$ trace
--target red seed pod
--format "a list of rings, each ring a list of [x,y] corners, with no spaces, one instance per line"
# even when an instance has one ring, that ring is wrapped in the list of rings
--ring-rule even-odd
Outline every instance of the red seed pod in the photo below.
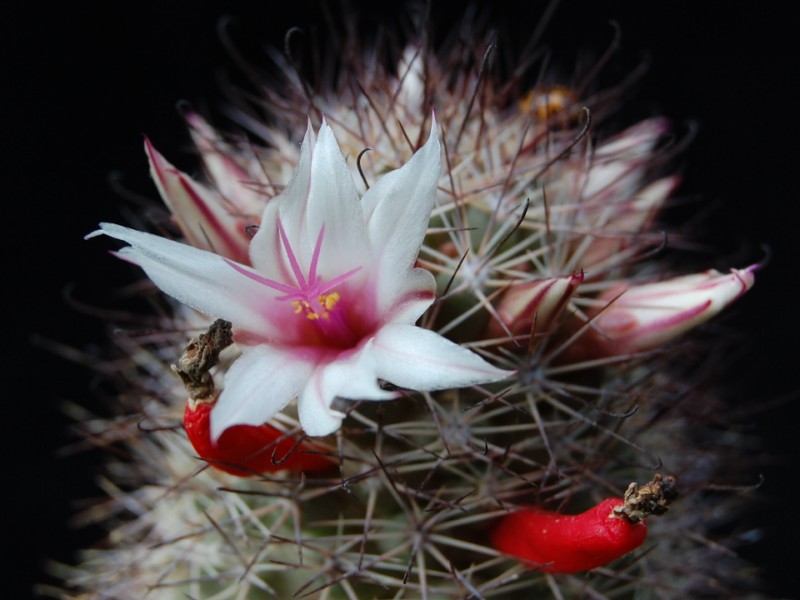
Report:
[[[551,573],[573,573],[590,570],[605,565],[637,548],[645,541],[647,530],[645,521],[633,523],[623,515],[615,513],[614,509],[622,506],[624,501],[617,498],[609,498],[579,515],[565,515],[535,507],[519,510],[504,517],[491,533],[491,541],[497,550],[525,561],[532,567]]]
[[[296,472],[312,473],[329,470],[334,464],[330,457],[320,454],[321,448],[311,444],[304,443],[297,446],[297,440],[274,427],[264,424],[259,426],[239,425],[226,429],[215,444],[211,441],[210,428],[210,414],[213,404],[206,402],[190,402],[186,406],[184,416],[184,426],[188,437],[198,455],[215,468],[236,475],[244,477],[287,469]]]

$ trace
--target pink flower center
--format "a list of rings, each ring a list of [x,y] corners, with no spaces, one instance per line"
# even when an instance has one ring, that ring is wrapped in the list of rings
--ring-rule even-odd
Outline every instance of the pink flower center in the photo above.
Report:
[[[252,280],[272,289],[284,293],[275,300],[290,302],[296,315],[313,324],[316,340],[306,340],[312,345],[326,345],[341,348],[354,346],[361,337],[350,325],[346,312],[339,305],[343,298],[335,289],[359,271],[361,267],[353,269],[328,281],[324,281],[316,274],[326,226],[322,226],[318,235],[307,275],[303,272],[279,218],[277,224],[281,241],[286,253],[295,280],[294,284],[288,284],[266,278],[250,271],[227,259],[227,263],[238,272]]]

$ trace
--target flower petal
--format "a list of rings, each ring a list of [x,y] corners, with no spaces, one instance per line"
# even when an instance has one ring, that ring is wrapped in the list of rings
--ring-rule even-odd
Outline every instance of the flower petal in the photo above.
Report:
[[[378,311],[382,312],[388,309],[395,298],[403,295],[404,282],[399,275],[413,266],[426,232],[435,200],[441,169],[440,147],[434,120],[428,141],[404,166],[382,177],[367,191],[362,200],[363,207],[368,223],[369,236],[373,253],[372,283],[379,292]]]
[[[324,278],[338,275],[363,265],[365,258],[373,250],[369,247],[364,215],[360,198],[351,173],[330,127],[323,121],[313,153],[311,168],[311,180],[306,207],[307,231],[312,248],[321,228],[325,226],[325,238],[317,272]]]
[[[415,268],[402,275],[398,275],[393,283],[396,295],[392,298],[391,306],[377,314],[383,314],[385,322],[407,323],[414,324],[424,312],[431,306],[436,296],[436,282],[434,277],[430,272],[423,269]]]
[[[325,386],[324,378],[316,375],[308,384],[302,392],[298,401],[298,416],[302,427],[305,433],[310,436],[324,436],[334,432],[340,427],[345,415],[339,411],[334,410],[330,406],[335,396],[331,395],[331,391]]]
[[[307,434],[313,436],[327,435],[338,429],[345,415],[331,408],[334,398],[338,397],[356,400],[390,400],[397,397],[397,393],[382,389],[378,384],[375,361],[372,349],[372,340],[357,352],[345,358],[340,356],[334,361],[318,368],[311,380],[304,390],[299,400],[298,413],[302,427]]]
[[[298,359],[291,354],[266,345],[260,345],[245,349],[243,354],[231,366],[225,376],[224,388],[211,412],[211,440],[217,440],[224,430],[233,425],[259,425],[265,423],[276,413],[281,410],[299,393],[313,372],[314,364]]]
[[[305,221],[305,202],[310,184],[311,156],[317,138],[309,124],[302,143],[299,161],[292,177],[283,192],[268,202],[263,213],[260,227],[250,243],[250,262],[261,274],[272,280],[290,281],[291,271],[278,234],[277,220],[281,219],[282,224],[292,242],[304,235],[302,226]],[[292,249],[305,261],[310,261],[310,251],[298,245]]]
[[[280,240],[277,225],[279,219],[292,245],[292,251],[304,271],[310,266],[319,234],[324,225],[325,233],[316,273],[326,280],[363,266],[365,257],[371,253],[358,194],[350,172],[329,126],[323,124],[316,139],[310,127],[302,143],[300,160],[292,179],[283,192],[268,203],[262,218],[262,226],[251,242],[250,251],[251,262],[261,273],[274,280],[294,281],[286,250]]]
[[[119,254],[144,269],[149,278],[163,291],[181,302],[207,315],[231,321],[236,327],[259,333],[264,338],[278,333],[278,328],[269,319],[270,298],[278,294],[242,275],[229,265],[222,256],[157,236],[137,231],[114,224],[102,223],[99,230],[87,237],[103,234],[130,243],[130,247],[122,249]]]
[[[383,327],[373,339],[373,353],[377,374],[381,378],[395,385],[413,390],[428,391],[498,381],[510,376],[514,373],[496,368],[474,353],[450,341],[434,332],[411,325],[390,324]]]

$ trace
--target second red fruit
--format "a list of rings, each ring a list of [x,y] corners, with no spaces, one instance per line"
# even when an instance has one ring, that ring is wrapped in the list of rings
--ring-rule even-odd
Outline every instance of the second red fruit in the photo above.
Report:
[[[639,547],[646,539],[647,531],[646,522],[632,523],[624,516],[616,514],[614,509],[623,505],[623,499],[611,498],[578,515],[566,515],[536,507],[519,510],[505,516],[491,533],[491,540],[496,549],[506,554],[522,559],[532,567],[551,573],[573,573],[590,570],[607,564]]]

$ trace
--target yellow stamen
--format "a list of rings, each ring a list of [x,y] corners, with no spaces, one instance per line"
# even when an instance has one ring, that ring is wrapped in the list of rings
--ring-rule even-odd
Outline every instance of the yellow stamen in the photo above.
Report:
[[[338,292],[333,292],[326,295],[319,296],[318,300],[320,305],[324,306],[327,311],[333,309],[340,299],[340,296]]]
[[[321,318],[327,319],[331,316],[328,311],[332,310],[341,298],[339,292],[333,292],[329,294],[320,295],[317,299],[320,306],[324,309],[321,314],[314,310],[308,301],[298,300],[292,301],[291,303],[295,310],[295,314],[305,313],[306,318],[310,320],[317,320]]]

